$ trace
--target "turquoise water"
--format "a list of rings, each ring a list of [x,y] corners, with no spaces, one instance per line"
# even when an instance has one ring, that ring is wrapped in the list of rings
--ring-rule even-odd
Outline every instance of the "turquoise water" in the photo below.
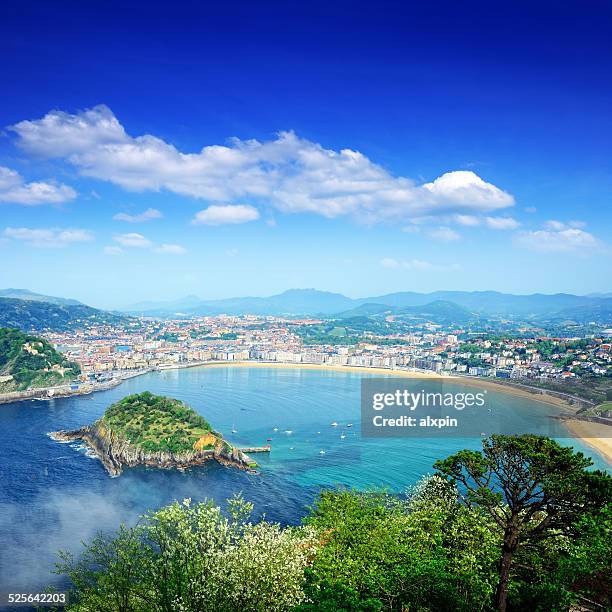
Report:
[[[434,438],[366,439],[360,437],[360,381],[365,374],[307,369],[206,367],[152,373],[130,380],[115,389],[88,396],[0,405],[0,590],[39,588],[55,580],[50,573],[58,548],[79,551],[80,541],[90,539],[98,530],[113,531],[122,522],[132,523],[143,513],[179,498],[212,499],[221,503],[238,491],[255,504],[256,514],[284,523],[298,523],[321,487],[342,485],[361,488],[384,487],[401,492],[431,470],[435,460],[463,448],[480,448],[480,438],[452,439]],[[108,405],[126,395],[146,390],[179,398],[204,415],[227,439],[239,446],[263,445],[272,437],[272,453],[256,455],[262,469],[255,475],[210,463],[184,473],[146,468],[129,469],[119,478],[110,478],[98,460],[90,457],[79,443],[60,444],[47,437],[49,431],[79,427],[100,417]],[[553,418],[555,408],[542,403],[489,391],[488,406],[515,422],[555,438],[568,434]],[[445,383],[445,390],[466,391],[465,385]],[[572,439],[563,440],[589,455],[593,453]],[[607,467],[602,458],[594,457],[596,467]],[[427,388],[430,382],[419,379],[418,388]]]

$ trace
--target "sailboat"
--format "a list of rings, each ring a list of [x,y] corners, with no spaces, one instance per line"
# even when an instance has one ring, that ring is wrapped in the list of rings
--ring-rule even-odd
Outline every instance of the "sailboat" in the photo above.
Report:
[[[231,429],[232,434],[234,434],[238,433],[235,427],[235,424],[232,425],[232,431]]]

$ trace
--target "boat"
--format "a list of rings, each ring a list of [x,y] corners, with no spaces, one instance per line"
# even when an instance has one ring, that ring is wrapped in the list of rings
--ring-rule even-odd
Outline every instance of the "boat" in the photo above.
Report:
[[[343,433],[344,434],[341,434],[340,438],[343,439],[347,438],[345,437],[347,436]]]
[[[277,432],[278,430],[278,428],[276,427],[272,429],[274,430],[272,431]]]
[[[267,442],[271,442],[272,440],[272,438],[267,438]]]
[[[324,455],[325,453],[325,451],[324,450],[320,450],[319,453],[320,455]]]
[[[288,434],[286,435],[290,435],[294,432],[291,430],[286,430],[282,433]]]
[[[334,421],[334,422],[331,423],[332,428],[333,427],[337,427],[338,425],[338,423]]]
[[[348,429],[349,428],[353,426],[353,425],[354,424],[350,423],[348,424],[347,425]]]
[[[232,431],[231,429],[232,434],[234,434],[238,433],[236,429],[234,423],[232,426]]]

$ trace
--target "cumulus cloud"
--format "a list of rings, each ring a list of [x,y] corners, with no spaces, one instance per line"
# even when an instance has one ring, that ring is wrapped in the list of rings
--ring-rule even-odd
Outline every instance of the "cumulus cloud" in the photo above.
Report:
[[[548,222],[545,229],[533,231],[520,232],[517,237],[517,241],[520,245],[532,250],[544,252],[566,252],[587,253],[598,249],[602,246],[599,240],[590,233],[579,228],[567,227],[562,223],[558,222],[553,226]]]
[[[114,240],[121,245],[126,247],[145,248],[153,247],[153,243],[141,234],[137,233],[127,233],[123,234],[118,234],[113,237]]]
[[[418,271],[434,271],[455,270],[459,270],[461,267],[457,264],[443,265],[437,264],[424,260],[417,259],[403,260],[398,260],[394,258],[384,258],[380,261],[380,265],[384,268],[398,270],[398,269]]]
[[[260,217],[258,210],[254,207],[249,205],[212,205],[207,208],[198,212],[192,221],[193,225],[207,225],[240,224],[256,220]]]
[[[121,247],[115,246],[105,246],[103,250],[104,254],[109,255],[119,255],[124,253],[124,251]]]
[[[118,213],[113,216],[113,220],[123,221],[130,223],[139,223],[161,218],[164,216],[159,210],[152,208],[148,208],[143,212],[135,215],[131,215],[126,213]]]
[[[22,242],[30,246],[49,248],[58,248],[67,246],[74,243],[92,242],[95,238],[91,231],[83,229],[34,228],[18,227],[7,227],[2,234],[7,238]]]
[[[177,244],[170,244],[162,243],[162,244],[154,248],[154,251],[158,253],[165,254],[177,255],[184,254],[187,252],[185,248]]]
[[[450,242],[455,241],[460,239],[460,234],[454,230],[450,228],[446,227],[441,227],[432,230],[427,234],[434,239],[443,242]]]
[[[469,227],[478,226],[480,223],[480,218],[473,215],[458,214],[453,217],[453,219],[456,223],[460,225]]]
[[[178,255],[185,254],[187,251],[182,245],[167,243],[156,244],[141,234],[133,232],[122,234],[115,234],[112,239],[122,247],[113,246],[105,247],[104,252],[110,255],[122,254],[125,250],[121,247],[141,249],[148,249],[156,253],[170,255]]]
[[[521,225],[518,221],[513,218],[509,217],[486,217],[485,221],[487,226],[488,227],[495,230],[511,230],[516,229]]]
[[[23,178],[17,172],[6,167],[0,166],[0,202],[12,203],[30,206],[35,205],[61,203],[74,199],[77,194],[71,187],[60,183],[48,182],[25,182]]]
[[[269,141],[231,139],[228,145],[209,145],[194,153],[183,152],[154,135],[130,136],[108,107],[99,106],[74,114],[52,111],[41,119],[21,121],[10,128],[17,136],[17,145],[31,154],[64,158],[84,175],[108,181],[133,191],[164,190],[217,203],[235,203],[244,198],[288,213],[311,212],[331,218],[349,214],[364,222],[390,221],[428,215],[488,213],[514,205],[512,196],[470,171],[447,172],[430,183],[419,185],[409,178],[393,175],[361,153],[350,149],[333,150],[299,137],[293,132],[282,132]]]

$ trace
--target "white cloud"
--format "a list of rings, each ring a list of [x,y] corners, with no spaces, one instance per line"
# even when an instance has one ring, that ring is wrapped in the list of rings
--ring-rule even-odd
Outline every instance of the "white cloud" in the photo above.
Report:
[[[548,230],[555,231],[560,231],[566,228],[566,224],[560,221],[556,220],[549,220],[544,223],[544,228]]]
[[[212,205],[205,209],[198,212],[192,221],[192,225],[208,225],[239,224],[257,220],[260,216],[258,211],[255,207],[248,205],[242,205]]]
[[[32,205],[60,203],[74,199],[77,194],[71,187],[60,183],[48,182],[33,182],[27,183],[17,172],[6,167],[0,166],[0,202],[12,203],[24,205],[28,206]]]
[[[485,221],[487,226],[488,227],[495,230],[508,230],[517,229],[521,224],[513,218],[509,217],[486,217]]]
[[[115,246],[105,246],[103,250],[106,255],[119,255],[124,253],[124,251],[121,247]]]
[[[126,213],[119,213],[114,215],[112,219],[119,221],[124,221],[130,223],[134,223],[145,222],[151,220],[162,218],[163,214],[159,210],[152,208],[148,208],[143,212],[135,215],[131,215]]]
[[[168,244],[164,243],[154,248],[155,252],[163,254],[170,254],[177,255],[184,254],[187,252],[185,248],[179,245],[175,244]]]
[[[30,153],[66,159],[84,175],[108,181],[132,191],[165,190],[218,203],[235,203],[247,198],[257,204],[265,204],[287,213],[310,212],[329,217],[351,215],[364,222],[390,221],[429,215],[488,213],[514,205],[513,197],[470,171],[448,172],[431,182],[421,185],[406,177],[394,176],[359,152],[349,149],[333,150],[299,137],[292,132],[281,132],[271,141],[232,139],[228,145],[209,145],[194,153],[181,152],[172,145],[153,135],[129,136],[108,107],[99,106],[74,114],[52,111],[41,119],[21,122],[9,128],[16,133],[18,145]]]
[[[581,229],[568,227],[558,221],[555,230],[549,221],[546,225],[548,229],[520,232],[517,238],[517,242],[521,245],[532,250],[544,252],[568,252],[587,253],[602,247],[600,241],[591,234]]]
[[[437,264],[424,260],[417,259],[403,260],[399,260],[392,258],[383,258],[380,262],[381,266],[388,269],[400,269],[418,271],[439,271],[458,270],[462,268],[457,264],[443,265]]]
[[[138,233],[128,233],[124,234],[117,234],[112,238],[121,245],[126,247],[145,248],[149,248],[153,246],[153,243],[142,235]]]
[[[8,227],[2,232],[5,237],[20,241],[30,246],[49,248],[55,248],[64,247],[74,243],[80,243],[92,241],[95,239],[94,235],[91,231],[82,229],[35,228],[28,228],[22,227],[18,228]]]
[[[390,269],[396,269],[401,267],[401,262],[393,258],[383,258],[380,262],[381,266]]]
[[[537,208],[533,206],[528,206],[530,207],[525,207],[524,210],[526,212],[532,214],[537,212]]]
[[[444,242],[450,242],[455,241],[460,239],[460,234],[454,230],[450,228],[446,227],[440,227],[431,231],[427,234],[433,239]]]
[[[469,227],[478,226],[481,221],[479,217],[472,215],[468,215],[458,214],[453,217],[453,219],[456,223],[460,225]]]

